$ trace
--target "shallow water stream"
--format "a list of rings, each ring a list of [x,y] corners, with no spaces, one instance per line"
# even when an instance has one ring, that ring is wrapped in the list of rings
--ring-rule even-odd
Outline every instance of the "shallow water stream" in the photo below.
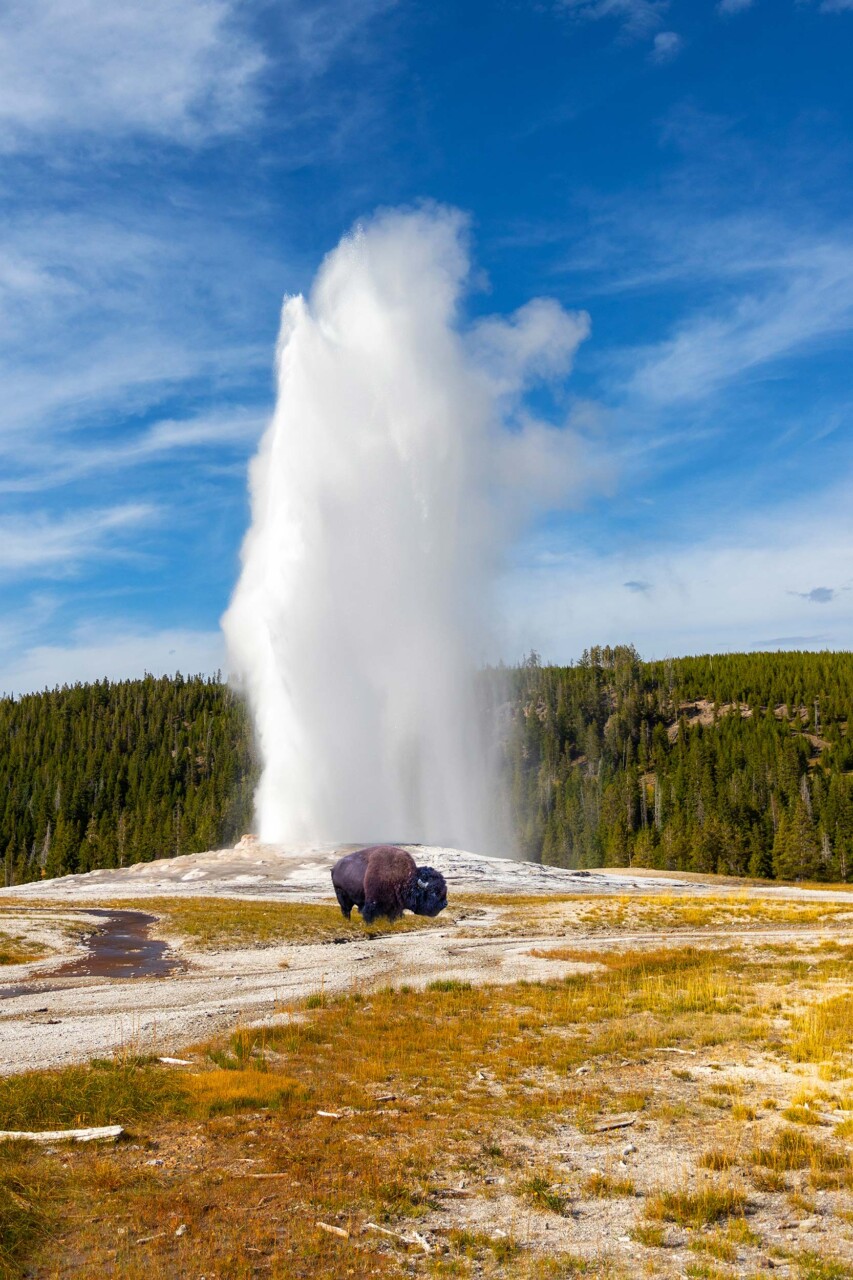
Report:
[[[47,992],[56,988],[51,985],[54,980],[79,977],[92,978],[126,979],[163,976],[173,971],[178,963],[170,956],[167,942],[149,937],[150,928],[157,923],[156,917],[135,910],[87,908],[87,914],[103,918],[103,924],[86,939],[86,952],[48,972],[42,972],[14,986],[0,987],[0,999],[30,994],[35,990]]]

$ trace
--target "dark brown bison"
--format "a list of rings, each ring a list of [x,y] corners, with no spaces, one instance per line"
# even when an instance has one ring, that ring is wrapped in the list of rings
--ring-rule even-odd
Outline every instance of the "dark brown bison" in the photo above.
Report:
[[[332,881],[344,917],[350,918],[352,907],[357,906],[365,923],[371,924],[378,916],[393,921],[401,917],[406,908],[416,914],[434,917],[447,906],[447,892],[445,880],[439,872],[429,867],[418,867],[409,853],[397,846],[379,845],[360,849],[339,859],[331,870]]]

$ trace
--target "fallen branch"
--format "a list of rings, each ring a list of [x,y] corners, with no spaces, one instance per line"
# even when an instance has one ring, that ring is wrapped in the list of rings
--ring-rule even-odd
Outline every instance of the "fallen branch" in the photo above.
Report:
[[[425,1253],[429,1254],[433,1251],[431,1246],[424,1236],[417,1232],[412,1232],[412,1236],[407,1236],[374,1223],[369,1222],[364,1224],[364,1230],[371,1230],[400,1241],[408,1246],[415,1244],[422,1248]]]
[[[70,1140],[80,1142],[115,1141],[124,1131],[122,1126],[117,1125],[103,1127],[48,1131],[0,1131],[0,1141],[24,1140],[41,1143],[49,1143]]]
[[[167,1065],[184,1066],[194,1065],[192,1061],[183,1059],[165,1056],[162,1056],[158,1059],[160,1063]]]
[[[592,1132],[599,1133],[631,1126],[636,1122],[636,1115],[621,1115],[613,1117],[595,1126]]]
[[[351,1237],[349,1231],[334,1225],[323,1222],[318,1220],[315,1225],[326,1232],[348,1240]]]
[[[336,1120],[341,1118],[341,1113],[329,1112],[331,1111],[317,1110],[316,1115],[320,1117],[335,1119]]]

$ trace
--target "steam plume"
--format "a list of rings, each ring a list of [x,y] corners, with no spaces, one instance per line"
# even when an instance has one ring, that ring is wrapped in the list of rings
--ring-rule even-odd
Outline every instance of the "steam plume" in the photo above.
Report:
[[[251,467],[252,525],[244,543],[242,572],[224,624],[232,664],[254,713],[263,766],[257,801],[260,835],[265,841],[398,841],[448,844],[496,852],[495,799],[474,696],[474,671],[488,647],[492,586],[510,528],[507,485],[570,482],[567,435],[521,417],[521,394],[530,380],[563,376],[589,324],[585,315],[567,313],[551,300],[535,300],[508,319],[492,317],[463,332],[457,310],[469,270],[464,219],[451,209],[383,213],[345,238],[323,263],[310,295],[286,299],[278,346],[278,406]]]

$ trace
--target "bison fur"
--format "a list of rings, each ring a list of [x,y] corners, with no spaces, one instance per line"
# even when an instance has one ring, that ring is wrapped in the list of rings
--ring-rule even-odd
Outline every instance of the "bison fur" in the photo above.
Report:
[[[399,919],[405,910],[429,917],[436,917],[447,905],[446,883],[442,874],[430,867],[418,867],[408,852],[396,846],[379,845],[360,849],[339,859],[331,870],[332,881],[344,918],[350,918],[353,906],[357,906],[365,923],[369,924],[381,916],[393,921]]]

